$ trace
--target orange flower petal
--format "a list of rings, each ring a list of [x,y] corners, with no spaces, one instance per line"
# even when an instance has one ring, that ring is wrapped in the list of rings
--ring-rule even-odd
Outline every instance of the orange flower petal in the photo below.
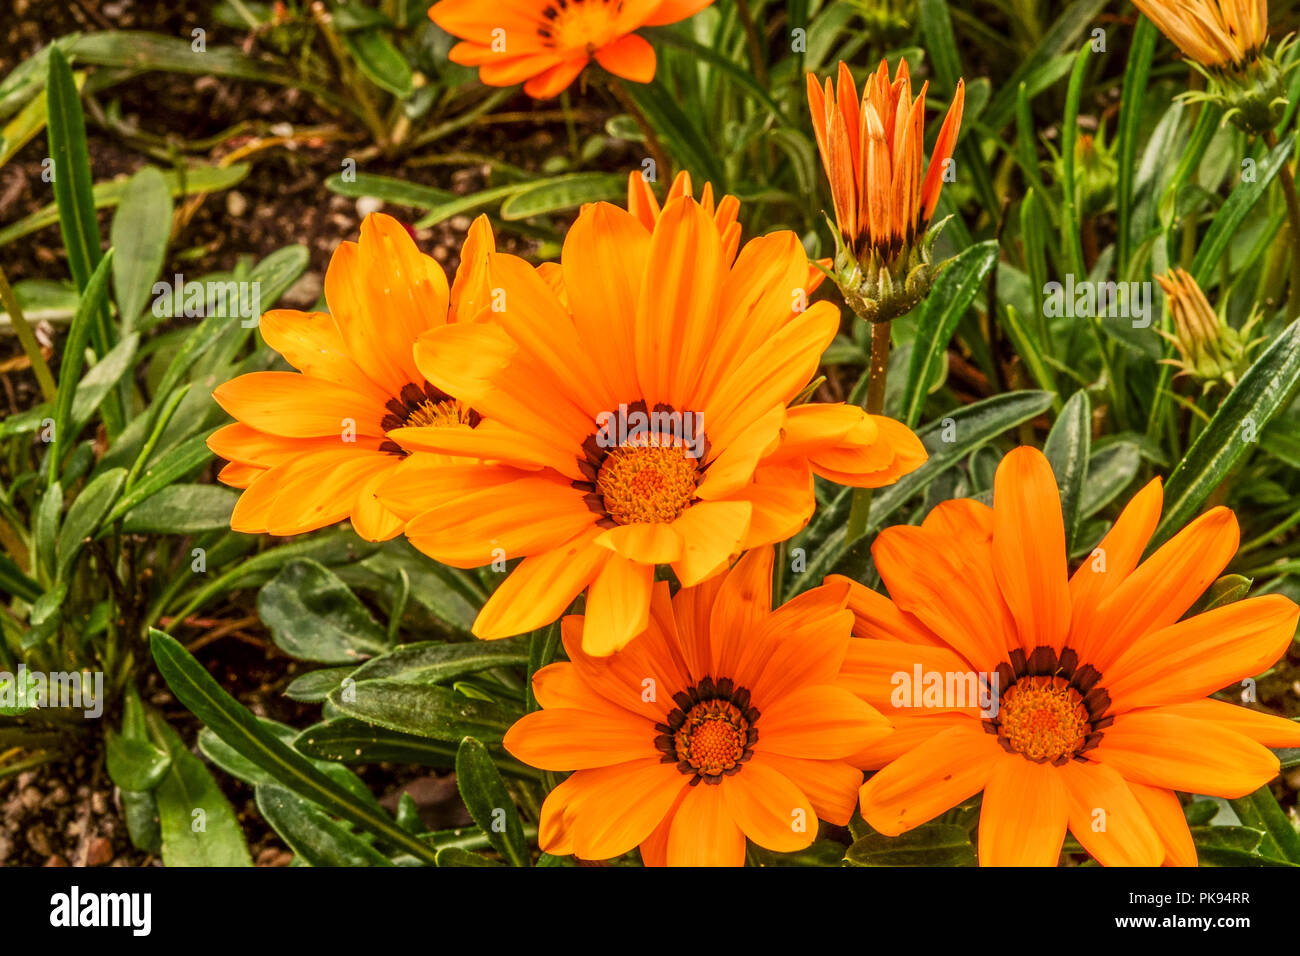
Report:
[[[970,798],[984,788],[994,764],[1007,756],[976,720],[962,718],[962,723],[944,729],[885,767],[865,782],[860,791],[861,810],[866,821],[879,832],[894,836],[927,822]]]
[[[572,601],[594,578],[609,556],[607,551],[594,545],[594,532],[554,550],[524,559],[497,588],[481,610],[474,624],[473,633],[483,639],[507,637],[526,632],[548,624],[560,616]]]
[[[811,845],[817,831],[816,812],[803,792],[777,769],[757,757],[741,767],[739,772],[723,780],[718,788],[723,792],[727,808],[732,818],[751,841],[775,852],[793,852]]]
[[[1158,866],[1165,857],[1165,849],[1160,837],[1142,806],[1122,776],[1110,766],[1090,761],[1069,761],[1057,769],[1064,781],[1067,795],[1069,829],[1084,848],[1103,866]]]
[[[701,785],[688,789],[673,818],[669,833],[666,857],[667,865],[674,867],[697,866],[742,866],[745,858],[745,838],[743,832],[733,819],[720,786]]]
[[[1005,455],[995,475],[993,553],[995,578],[1017,624],[1021,647],[1028,653],[1038,646],[1049,646],[1059,651],[1063,646],[1070,626],[1071,608],[1068,588],[1064,529],[1056,480],[1045,456],[1033,447],[1020,447]]]
[[[1057,767],[1032,762],[1017,755],[1004,754],[991,767],[982,802],[979,829],[979,861],[981,866],[1055,866],[1058,862],[1067,826],[1068,800],[1064,778]]]
[[[1100,744],[1090,753],[1097,761],[1112,766],[1128,779],[1152,786],[1194,793],[1234,798],[1249,794],[1277,775],[1279,767],[1278,758],[1259,743],[1221,725],[1155,709],[1117,715],[1113,726],[1105,730]]]

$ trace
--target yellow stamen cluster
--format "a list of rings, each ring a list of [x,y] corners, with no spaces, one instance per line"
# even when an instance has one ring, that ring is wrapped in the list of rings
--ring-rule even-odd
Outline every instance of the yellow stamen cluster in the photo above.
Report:
[[[699,479],[699,460],[683,445],[653,436],[635,444],[628,444],[611,450],[600,467],[596,482],[596,490],[603,498],[606,513],[619,524],[652,523],[670,523],[682,514],[693,499]]]
[[[468,409],[455,400],[447,400],[439,402],[428,400],[423,402],[409,413],[404,423],[406,427],[445,427],[473,423]]]
[[[676,733],[674,739],[677,755],[701,775],[718,776],[737,765],[744,754],[749,727],[748,722],[735,705],[725,700],[715,699],[701,702],[690,710],[683,725]]]
[[[999,715],[1000,731],[1013,750],[1032,760],[1053,760],[1076,753],[1090,729],[1088,714],[1082,705],[1080,696],[1064,679],[1057,677],[1032,677],[1021,679],[1007,691],[1001,702]]]

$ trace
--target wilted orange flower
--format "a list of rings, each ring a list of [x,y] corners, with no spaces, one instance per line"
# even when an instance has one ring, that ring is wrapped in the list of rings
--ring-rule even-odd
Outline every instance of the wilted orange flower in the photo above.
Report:
[[[837,88],[828,77],[823,88],[813,74],[807,74],[807,92],[817,144],[831,187],[837,225],[856,258],[862,260],[872,253],[887,264],[924,235],[938,201],[947,160],[952,156],[961,122],[964,100],[964,81],[959,80],[955,95],[936,140],[928,167],[924,159],[925,100],[928,82],[913,100],[908,62],[902,59],[891,84],[885,60],[865,84],[860,104],[853,79],[846,64],[840,62]]]
[[[670,596],[667,582],[655,584],[649,627],[614,657],[596,658],[584,651],[583,617],[568,616],[561,627],[570,662],[552,664],[535,673],[533,687],[542,710],[524,716],[505,734],[505,749],[525,763],[555,771],[576,771],[548,795],[540,812],[539,843],[544,852],[596,860],[618,857],[639,845],[645,865],[743,865],[746,839],[776,852],[791,852],[808,846],[817,834],[816,816],[844,826],[852,814],[861,772],[843,759],[891,732],[881,714],[835,683],[851,639],[852,613],[845,609],[850,582],[834,579],[771,611],[772,548],[746,553],[726,575]]]
[[[1267,0],[1134,0],[1134,5],[1154,23],[1160,31],[1174,43],[1185,56],[1205,67],[1239,67],[1257,55],[1267,42],[1268,26]]]
[[[856,586],[849,602],[858,619],[843,681],[893,721],[896,734],[854,758],[866,769],[882,768],[860,790],[862,814],[877,831],[896,836],[983,792],[978,853],[983,865],[1055,865],[1067,830],[1104,865],[1195,865],[1197,855],[1175,790],[1233,798],[1251,793],[1279,773],[1279,761],[1266,746],[1300,746],[1300,725],[1205,696],[1269,667],[1291,644],[1300,608],[1279,594],[1249,598],[1179,620],[1224,568],[1238,547],[1238,528],[1231,510],[1212,508],[1140,562],[1160,515],[1163,494],[1158,478],[1137,494],[1084,564],[1068,579],[1060,502],[1051,467],[1039,450],[1020,447],[1005,457],[996,472],[993,508],[968,500],[945,502],[920,525],[885,529],[872,547],[875,564],[893,600]],[[996,706],[983,708],[964,691],[911,710],[894,677],[918,669],[956,686],[963,677],[977,675]]]
[[[218,475],[224,483],[244,489],[231,516],[234,531],[287,535],[311,531],[350,517],[357,534],[369,540],[387,540],[402,531],[402,521],[375,498],[375,488],[407,455],[389,434],[412,424],[469,431],[479,422],[478,413],[427,382],[416,366],[411,349],[422,332],[449,322],[470,321],[486,307],[485,262],[495,243],[487,218],[479,217],[469,232],[454,283],[450,290],[440,264],[420,252],[406,228],[389,216],[371,213],[362,223],[359,243],[343,242],[335,251],[325,275],[325,293],[330,313],[271,310],[259,322],[264,340],[299,372],[270,371],[245,374],[216,388],[213,398],[238,421],[217,430],[207,441],[213,452],[231,462]]]
[[[504,254],[488,255],[488,284],[498,298],[494,323],[433,329],[416,345],[415,361],[432,383],[467,402],[486,418],[476,430],[408,427],[397,437],[404,447],[476,459],[477,463],[444,470],[413,455],[379,492],[387,505],[410,519],[406,534],[416,547],[447,565],[471,567],[524,557],[481,610],[474,632],[485,639],[520,633],[553,622],[588,584],[585,638],[588,653],[609,654],[646,628],[655,565],[669,564],[683,586],[693,586],[722,571],[740,551],[788,538],[806,523],[814,508],[812,473],[865,488],[888,484],[919,466],[926,452],[907,427],[853,407],[813,403],[786,408],[807,387],[839,325],[838,309],[823,301],[803,307],[809,263],[796,235],[787,231],[752,239],[731,263],[712,214],[692,198],[683,195],[666,204],[651,229],[614,204],[585,206],[564,242],[561,259],[563,298],[523,260]]]
[[[572,83],[593,58],[613,75],[644,84],[654,77],[656,61],[654,48],[634,31],[642,27],[675,23],[710,5],[712,0],[519,0],[495,4],[480,0],[442,0],[429,8],[429,16],[438,26],[462,40],[452,48],[448,57],[457,64],[479,67],[480,80],[490,86],[509,86],[523,82],[526,94],[539,99],[556,96]]]

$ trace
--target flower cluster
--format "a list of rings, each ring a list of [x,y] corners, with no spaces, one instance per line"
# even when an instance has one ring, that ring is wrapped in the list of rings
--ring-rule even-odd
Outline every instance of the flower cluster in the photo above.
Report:
[[[965,90],[960,81],[925,164],[925,84],[915,96],[905,61],[892,76],[883,62],[859,92],[844,63],[835,82],[807,78],[815,135],[832,189],[839,255],[815,264],[790,230],[742,240],[738,201],[678,175],[662,203],[639,173],[629,176],[627,205],[587,204],[566,235],[559,261],[536,265],[497,249],[486,217],[471,226],[452,282],[395,219],[373,213],[331,260],[324,287],[329,313],[276,311],[262,317],[262,337],[295,371],[251,372],[217,388],[215,400],[237,420],[211,435],[210,447],[229,462],[220,479],[243,490],[231,522],[235,530],[288,536],[347,520],[364,539],[404,538],[433,560],[461,569],[491,565],[503,575],[473,624],[478,638],[505,638],[559,623],[567,658],[537,670],[531,688],[540,707],[513,724],[503,745],[519,761],[568,776],[545,797],[537,839],[543,852],[603,861],[638,850],[646,865],[743,865],[748,842],[778,853],[808,848],[820,827],[861,823],[892,837],[981,799],[977,851],[982,865],[1054,865],[1068,832],[1101,864],[1195,864],[1197,854],[1176,792],[1237,798],[1264,786],[1280,769],[1269,747],[1300,747],[1300,725],[1208,696],[1271,666],[1293,641],[1300,608],[1279,593],[1191,611],[1238,549],[1234,513],[1213,507],[1148,553],[1163,506],[1158,478],[1136,494],[1092,553],[1071,573],[1058,484],[1045,454],[1025,445],[1001,458],[990,505],[962,498],[935,505],[920,523],[881,530],[870,551],[886,594],[833,574],[785,601],[773,583],[778,547],[807,525],[817,505],[813,478],[865,490],[890,485],[924,465],[927,450],[906,425],[852,405],[809,401],[822,356],[842,324],[837,307],[809,297],[829,272],[854,311],[883,328],[926,296],[936,273],[931,222],[961,123]],[[557,93],[594,58],[609,71],[636,80],[653,74],[653,53],[634,28],[685,17],[702,3],[555,3],[497,50],[481,5],[444,0],[430,14],[464,39],[452,58],[480,66],[485,83],[521,82],[535,97]],[[1220,71],[1247,67],[1264,44],[1263,4],[1141,4],[1189,55]],[[1163,277],[1184,369],[1203,379],[1232,382],[1250,344],[1219,322],[1189,275]]]

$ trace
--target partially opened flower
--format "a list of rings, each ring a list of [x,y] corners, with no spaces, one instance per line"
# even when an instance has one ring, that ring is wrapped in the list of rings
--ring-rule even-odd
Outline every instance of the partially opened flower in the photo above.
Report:
[[[1293,641],[1300,608],[1278,593],[1255,597],[1182,617],[1235,554],[1239,532],[1231,510],[1210,509],[1141,561],[1161,512],[1162,486],[1154,480],[1135,496],[1089,558],[1069,577],[1059,498],[1051,467],[1038,450],[1023,447],[1008,454],[997,469],[993,508],[966,500],[940,504],[920,527],[886,528],[872,547],[875,564],[893,600],[858,586],[849,601],[858,619],[843,681],[893,721],[896,733],[855,758],[864,769],[882,768],[864,784],[860,797],[864,819],[886,835],[903,833],[982,793],[978,856],[983,865],[1054,865],[1068,829],[1091,855],[1105,865],[1195,864],[1195,851],[1176,791],[1233,798],[1253,792],[1279,773],[1279,759],[1266,748],[1300,746],[1300,724],[1206,696],[1270,667]],[[899,692],[901,673],[947,689],[932,700]]]
[[[589,653],[609,654],[645,629],[656,565],[669,565],[683,586],[693,586],[724,570],[738,552],[786,538],[805,524],[814,510],[813,472],[863,488],[888,484],[919,466],[926,454],[913,433],[895,421],[844,405],[810,404],[787,408],[807,387],[839,325],[838,309],[826,302],[803,305],[809,263],[796,235],[783,231],[749,241],[731,263],[712,214],[684,195],[667,203],[650,230],[625,210],[603,202],[586,206],[565,239],[561,259],[563,298],[523,260],[502,253],[488,256],[489,284],[500,308],[491,324],[445,326],[422,337],[414,353],[418,366],[434,385],[456,395],[485,417],[476,430],[407,427],[394,437],[406,447],[476,460],[448,471],[412,456],[380,491],[386,505],[410,517],[406,534],[416,547],[443,563],[466,568],[523,557],[483,608],[473,630],[485,639],[521,633],[554,621],[587,585],[585,645]]]
[[[845,609],[850,583],[841,577],[802,595],[773,612],[771,608],[772,548],[750,551],[725,575],[670,597],[667,582],[655,584],[649,627],[615,656],[596,659],[584,651],[582,616],[565,617],[561,630],[570,661],[538,670],[532,686],[543,709],[520,718],[504,737],[505,749],[524,762],[547,770],[575,771],[546,797],[541,813],[538,842],[545,852],[597,860],[615,858],[639,846],[646,865],[743,865],[747,838],[767,849],[786,853],[807,847],[817,835],[816,817],[844,826],[852,814],[861,772],[843,759],[891,732],[880,713],[835,683],[851,640],[852,613]]]
[[[1189,100],[1210,99],[1225,108],[1224,120],[1232,119],[1249,132],[1263,135],[1280,120],[1287,103],[1284,78],[1295,65],[1283,66],[1286,41],[1271,56],[1266,53],[1268,34],[1268,0],[1133,0],[1135,4],[1207,79],[1208,89],[1185,94]]]
[[[680,21],[708,6],[713,0],[517,0],[491,4],[482,0],[441,0],[429,9],[429,17],[440,27],[463,41],[453,46],[448,57],[457,64],[479,67],[480,80],[490,86],[509,86],[523,82],[526,94],[539,99],[556,96],[572,83],[592,59],[615,76],[644,84],[653,79],[656,63],[654,49],[636,30]]]
[[[296,371],[250,372],[220,386],[213,393],[216,402],[238,421],[213,432],[207,443],[217,455],[230,461],[219,476],[223,482],[244,489],[230,518],[234,531],[288,535],[310,531],[350,518],[357,533],[368,540],[390,539],[402,530],[402,520],[377,500],[374,489],[408,454],[388,436],[409,424],[470,431],[479,421],[478,413],[427,382],[414,363],[412,350],[421,332],[450,322],[471,320],[486,308],[485,257],[495,246],[486,216],[474,223],[462,251],[460,268],[450,290],[440,264],[420,252],[406,228],[389,216],[371,213],[362,223],[359,243],[343,242],[335,251],[325,275],[325,293],[330,313],[271,310],[259,322],[263,337]]]
[[[1172,343],[1178,352],[1178,359],[1163,360],[1203,383],[1206,390],[1221,382],[1229,388],[1235,386],[1237,377],[1249,363],[1250,352],[1258,342],[1250,339],[1250,332],[1262,317],[1262,312],[1256,310],[1238,330],[1220,318],[1211,306],[1194,278],[1184,270],[1175,268],[1168,273],[1154,277],[1164,293],[1173,326],[1173,332],[1156,331]]]
[[[1263,49],[1268,37],[1268,15],[1267,0],[1134,0],[1134,5],[1154,23],[1179,49],[1187,58],[1206,68],[1242,68]]]
[[[928,82],[914,99],[907,61],[901,59],[892,83],[884,60],[867,81],[860,101],[849,68],[841,61],[836,85],[828,77],[823,87],[812,73],[807,76],[807,92],[817,144],[831,187],[840,249],[836,264],[836,279],[851,308],[870,321],[887,321],[908,310],[927,294],[935,273],[929,250],[935,234],[929,228],[958,135],[964,104],[964,81],[959,80],[953,100],[936,139],[927,167],[924,154],[925,104]]]

